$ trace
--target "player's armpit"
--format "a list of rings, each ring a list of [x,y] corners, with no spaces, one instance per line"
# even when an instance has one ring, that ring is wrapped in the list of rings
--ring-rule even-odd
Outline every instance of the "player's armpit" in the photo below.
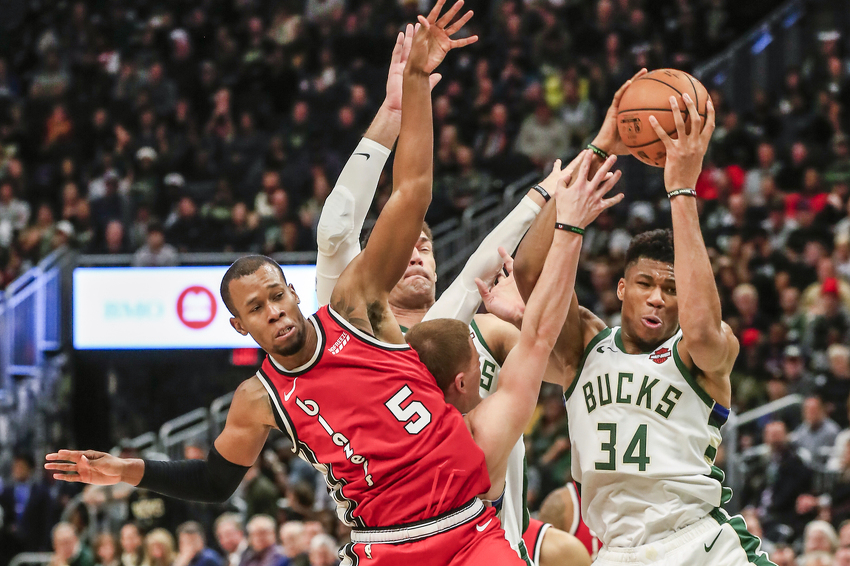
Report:
[[[277,427],[268,393],[258,378],[255,376],[241,383],[234,395],[224,428],[214,443],[219,454],[228,461],[241,466],[252,466],[266,441],[270,428]]]
[[[382,341],[394,344],[404,344],[404,337],[387,301],[387,293],[382,294],[375,291],[368,291],[358,284],[358,280],[350,277],[350,269],[356,273],[359,268],[358,263],[362,261],[362,254],[352,262],[350,267],[346,270],[331,297],[330,306],[334,311],[356,328]]]

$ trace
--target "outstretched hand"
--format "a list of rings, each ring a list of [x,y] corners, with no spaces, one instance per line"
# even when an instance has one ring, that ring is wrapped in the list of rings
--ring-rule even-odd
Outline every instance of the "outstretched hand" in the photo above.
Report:
[[[514,260],[504,247],[499,247],[498,251],[502,259],[506,276],[500,271],[495,278],[495,283],[492,287],[479,278],[475,278],[476,285],[488,312],[507,322],[519,327],[524,314],[525,305],[519,293],[513,273]]]
[[[561,178],[566,178],[571,179],[575,178],[574,173],[581,163],[583,157],[587,150],[582,150],[565,168],[561,168],[562,162],[559,158],[555,160],[552,170],[548,176],[539,183],[548,194],[554,195],[557,189],[558,183]]]
[[[690,132],[686,134],[686,126],[682,117],[676,98],[671,95],[670,103],[677,132],[677,139],[672,139],[664,130],[654,116],[649,117],[650,124],[664,145],[667,156],[664,171],[665,189],[669,192],[683,188],[694,189],[702,168],[702,163],[715,127],[715,111],[710,98],[706,104],[706,113],[705,126],[692,98],[686,92],[682,97],[687,107],[691,126]]]
[[[611,155],[625,155],[629,153],[628,149],[620,138],[617,122],[620,101],[628,88],[633,82],[647,73],[647,69],[643,68],[621,86],[615,93],[612,103],[609,107],[600,130],[593,142],[593,144]]]
[[[401,114],[402,102],[403,74],[409,57],[416,28],[412,24],[408,24],[403,32],[399,32],[393,51],[387,79],[385,104],[388,110]],[[430,86],[432,90],[442,78],[438,72],[430,75]]]
[[[620,202],[625,196],[621,193],[609,198],[603,198],[616,184],[622,175],[621,171],[609,173],[616,161],[616,156],[609,156],[591,180],[587,179],[591,165],[593,153],[588,151],[584,153],[575,181],[569,188],[570,176],[564,175],[559,180],[555,196],[558,222],[568,224],[582,229],[594,221],[602,211]]]
[[[103,452],[91,451],[58,450],[59,452],[46,455],[45,469],[53,471],[53,478],[58,480],[96,485],[113,485],[123,481],[122,474],[124,467],[125,460]]]
[[[470,10],[455,22],[451,23],[463,5],[463,0],[458,0],[442,17],[438,18],[446,0],[439,0],[427,17],[418,16],[418,20],[421,27],[416,31],[408,62],[408,66],[412,71],[423,72],[430,75],[443,60],[447,53],[451,50],[471,44],[479,40],[476,35],[452,41],[451,36],[457,33],[469,20],[474,13]]]

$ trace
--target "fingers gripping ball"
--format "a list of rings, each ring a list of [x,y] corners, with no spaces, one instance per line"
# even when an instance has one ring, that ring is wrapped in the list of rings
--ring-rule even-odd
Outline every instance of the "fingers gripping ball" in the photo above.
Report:
[[[681,95],[687,92],[695,102],[699,115],[706,118],[707,90],[698,80],[687,73],[673,69],[659,69],[648,73],[634,81],[625,92],[619,106],[617,121],[620,137],[632,155],[646,164],[657,167],[664,167],[666,160],[666,152],[663,144],[654,131],[649,122],[649,116],[654,115],[663,129],[673,138],[677,138],[676,128],[669,99],[671,95],[676,96],[680,111],[685,123],[686,132],[690,133],[690,120],[686,105]]]

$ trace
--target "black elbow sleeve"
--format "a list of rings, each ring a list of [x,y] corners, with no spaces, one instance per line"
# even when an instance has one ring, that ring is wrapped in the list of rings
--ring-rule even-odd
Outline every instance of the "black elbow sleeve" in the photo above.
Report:
[[[234,492],[250,468],[227,461],[214,447],[210,451],[207,460],[158,461],[145,460],[145,471],[138,487],[180,499],[208,503],[218,503],[226,501]]]

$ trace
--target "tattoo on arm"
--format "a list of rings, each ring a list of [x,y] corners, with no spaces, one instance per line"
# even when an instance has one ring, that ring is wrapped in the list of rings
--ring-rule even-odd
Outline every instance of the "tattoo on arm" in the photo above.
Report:
[[[372,326],[368,319],[364,319],[360,313],[355,313],[357,306],[352,304],[343,296],[332,297],[332,308],[346,320],[359,329],[374,335]]]

